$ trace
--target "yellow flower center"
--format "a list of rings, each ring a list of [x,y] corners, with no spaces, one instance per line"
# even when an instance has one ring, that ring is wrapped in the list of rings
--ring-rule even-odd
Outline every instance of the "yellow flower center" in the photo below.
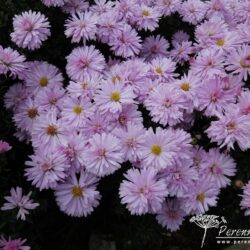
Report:
[[[151,148],[152,155],[153,154],[157,156],[160,155],[162,151],[161,146],[157,144],[153,144]]]
[[[82,110],[82,107],[81,107],[78,105],[73,108],[73,112],[77,114],[78,115],[82,112],[83,108]]]
[[[201,193],[197,195],[196,200],[200,202],[203,202],[205,199],[205,194],[203,193]]]
[[[30,108],[28,111],[28,117],[32,119],[34,119],[38,114],[38,110],[35,108]]]
[[[189,91],[191,87],[189,83],[184,83],[179,87],[184,91]]]
[[[47,134],[53,136],[57,134],[57,127],[53,125],[49,125],[47,128]]]
[[[116,92],[113,92],[111,95],[111,100],[115,102],[119,102],[120,100],[120,93]]]
[[[223,39],[219,39],[216,43],[216,45],[221,46],[223,46],[225,44],[225,40]]]
[[[77,186],[76,186],[72,188],[72,193],[74,197],[82,197],[83,195],[83,189],[81,187]]]
[[[161,67],[156,67],[155,71],[159,74],[162,74],[163,73]]]
[[[42,87],[46,87],[48,84],[48,78],[46,77],[42,77],[39,81],[40,86]]]
[[[142,15],[147,17],[148,16],[150,15],[150,12],[147,10],[143,10]]]

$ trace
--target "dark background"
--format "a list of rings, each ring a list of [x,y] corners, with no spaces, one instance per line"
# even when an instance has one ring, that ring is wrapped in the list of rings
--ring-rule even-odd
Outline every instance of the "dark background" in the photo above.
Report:
[[[103,179],[98,187],[102,195],[101,205],[87,218],[71,218],[60,212],[51,191],[44,191],[40,192],[31,186],[23,176],[24,162],[29,154],[32,154],[32,147],[18,141],[13,135],[15,127],[12,121],[12,114],[4,108],[3,97],[8,88],[17,81],[0,76],[0,139],[8,141],[13,147],[11,151],[0,156],[0,206],[4,203],[3,195],[8,195],[11,187],[20,186],[27,192],[32,189],[34,199],[40,203],[38,209],[34,210],[25,222],[16,220],[16,211],[11,212],[0,212],[0,235],[27,238],[29,244],[33,250],[89,250],[89,239],[95,237],[109,241],[114,241],[118,250],[158,250],[162,249],[175,250],[191,250],[200,249],[201,240],[203,235],[203,230],[190,222],[188,217],[179,231],[173,233],[159,226],[153,215],[137,216],[131,216],[124,206],[120,204],[118,189],[124,172],[130,167],[129,163],[123,164],[122,168],[114,174]],[[44,60],[57,66],[63,72],[66,86],[67,82],[67,77],[65,73],[66,57],[76,45],[72,45],[64,35],[64,23],[67,17],[59,8],[47,8],[38,0],[0,0],[0,45],[13,48],[24,54],[28,60]],[[18,48],[11,41],[9,35],[12,31],[12,20],[13,16],[29,9],[41,12],[47,16],[51,25],[51,35],[41,48],[32,52]],[[223,216],[227,219],[229,228],[250,228],[249,218],[245,217],[239,207],[240,198],[239,194],[243,192],[234,185],[236,178],[245,182],[250,178],[250,154],[236,149],[232,154],[237,163],[238,171],[237,175],[232,181],[232,185],[221,193],[217,208],[210,209],[209,213]],[[178,30],[183,29],[193,36],[193,28],[182,22],[179,16],[176,14],[161,20],[159,28],[153,34],[160,34],[170,41],[172,34]],[[201,114],[197,112],[195,125],[190,132],[194,134],[202,134],[202,139],[196,142],[207,149],[212,146],[203,132],[209,125],[210,121],[204,118]],[[214,229],[209,229],[207,234],[206,243],[202,249],[222,249],[220,245],[216,244],[215,238],[218,231]],[[107,45],[95,43],[108,59],[109,53]],[[145,126],[154,126],[143,108]],[[187,72],[188,68],[186,64],[183,68],[178,68],[179,73]],[[141,33],[142,38],[148,35],[147,31]],[[101,250],[101,246],[95,249]]]

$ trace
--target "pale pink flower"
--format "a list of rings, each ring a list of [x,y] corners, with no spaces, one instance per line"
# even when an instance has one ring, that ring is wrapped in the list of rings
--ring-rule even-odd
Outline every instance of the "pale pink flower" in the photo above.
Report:
[[[157,213],[156,220],[157,218],[158,223],[170,230],[172,232],[178,230],[184,219],[185,214],[186,216],[185,208],[181,206],[182,204],[180,200],[176,199],[167,199],[163,204],[162,208]]]
[[[154,169],[150,168],[148,169],[140,169],[142,170],[134,169],[129,169],[125,175],[126,180],[121,183],[119,190],[119,194],[121,199],[121,203],[126,205],[127,208],[130,212],[132,214],[140,215],[148,213],[155,213],[161,209],[163,203],[165,198],[168,194],[166,186],[163,180],[158,180],[156,174],[157,173]]]
[[[85,162],[85,167],[87,171],[101,177],[112,174],[121,167],[121,164],[123,160],[123,154],[121,148],[121,141],[116,137],[110,134],[106,133],[96,134],[91,137],[88,141],[89,145],[86,149],[84,154]]]
[[[74,49],[68,57],[67,55],[67,63],[66,67],[67,73],[72,80],[77,81],[84,81],[86,75],[91,75],[94,73],[101,73],[105,67],[105,60],[103,55],[92,45],[91,46],[79,47]]]
[[[232,50],[228,56],[227,55],[225,64],[229,66],[226,67],[227,70],[232,72],[234,74],[238,75],[239,78],[246,81],[248,77],[249,74],[250,76],[250,46],[246,45],[242,45],[242,46],[237,48],[237,49]]]
[[[30,10],[31,11],[25,12],[24,12],[20,15],[15,15],[13,19],[13,26],[14,30],[11,34],[11,37],[12,41],[16,43],[19,47],[23,48],[27,48],[31,50],[37,49],[41,47],[42,43],[43,42],[49,38],[50,34],[51,34],[49,29],[50,25],[47,18],[42,14],[39,12],[34,12]]]
[[[149,61],[159,56],[166,56],[167,54],[167,49],[169,48],[169,44],[167,40],[159,35],[155,36],[157,37],[151,36],[146,37],[142,45],[142,49],[141,50],[140,55],[145,58]]]
[[[27,167],[25,170],[25,175],[28,181],[32,181],[32,185],[36,186],[40,191],[44,189],[55,188],[59,181],[63,181],[68,176],[67,172],[70,167],[66,157],[59,151],[53,151],[55,152],[50,151],[49,153],[44,153],[41,146],[40,151],[36,151],[34,155],[29,156],[30,160],[26,161],[25,164]]]
[[[111,50],[116,54],[114,55],[125,57],[123,58],[128,58],[139,54],[141,47],[141,39],[138,35],[136,31],[129,25],[125,24],[122,30],[115,30],[112,37],[109,42],[108,44],[111,46]]]
[[[79,43],[82,39],[85,43],[85,41],[90,40],[95,40],[96,36],[97,29],[98,17],[95,13],[86,11],[82,13],[78,12],[76,14],[72,14],[70,18],[66,20],[66,24],[65,25],[66,29],[65,33],[66,37],[72,37],[71,41],[74,42]]]
[[[143,126],[138,124],[134,124],[130,122],[127,125],[127,129],[125,130],[120,128],[113,131],[113,134],[117,136],[121,141],[122,149],[123,154],[124,152],[124,161],[136,162],[137,160],[141,158],[141,153],[140,148],[142,144],[144,141],[145,130]]]
[[[6,201],[1,208],[2,211],[11,210],[17,208],[18,210],[17,219],[26,220],[26,215],[30,214],[29,213],[29,210],[32,210],[38,207],[39,205],[39,203],[34,203],[32,199],[30,199],[32,192],[30,192],[26,195],[23,194],[23,192],[22,188],[18,187],[14,188],[11,188],[10,192],[10,196],[6,196],[4,197]]]
[[[201,170],[207,177],[211,178],[212,182],[213,180],[219,188],[224,188],[229,185],[231,181],[229,178],[230,177],[234,176],[236,173],[236,164],[235,162],[229,155],[220,153],[219,149],[213,148],[211,149],[210,149],[206,156],[202,161],[200,165]]]
[[[64,183],[59,183],[55,190],[56,201],[61,211],[65,213],[70,216],[79,217],[86,216],[93,212],[94,208],[98,206],[101,196],[99,192],[96,188],[97,184],[99,180],[96,176],[86,172],[81,170],[79,179],[74,172],[68,177]]]
[[[22,55],[20,55],[17,51],[10,48],[3,48],[0,44],[0,74],[4,74],[6,75],[8,74],[12,77],[16,77],[16,76],[20,77],[23,72],[26,68],[26,66],[25,62],[26,58]]]
[[[82,12],[87,10],[89,6],[89,3],[87,1],[83,0],[64,0],[65,2],[65,3],[62,7],[63,12],[70,14],[74,14],[78,12]]]

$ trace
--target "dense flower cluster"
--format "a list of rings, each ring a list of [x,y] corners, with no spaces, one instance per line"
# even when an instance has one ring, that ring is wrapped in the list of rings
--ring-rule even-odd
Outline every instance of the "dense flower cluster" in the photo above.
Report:
[[[57,6],[70,15],[65,22],[65,36],[75,43],[79,43],[66,58],[66,70],[68,78],[64,80],[59,68],[44,61],[28,61],[15,50],[0,47],[0,73],[17,77],[21,81],[10,87],[5,96],[5,107],[12,112],[17,131],[16,135],[19,140],[32,144],[34,152],[26,162],[25,176],[37,189],[52,189],[60,210],[71,216],[88,216],[99,203],[101,196],[97,189],[98,181],[121,168],[123,163],[129,161],[132,167],[124,175],[119,191],[121,201],[132,214],[142,215],[148,213],[155,214],[157,221],[163,226],[173,231],[178,229],[186,215],[204,213],[216,205],[221,189],[231,184],[230,178],[236,174],[236,164],[229,152],[238,145],[242,152],[250,148],[250,91],[245,85],[250,73],[250,62],[249,1],[239,0],[213,0],[209,1],[193,0],[182,1],[178,0],[146,0],[97,1],[92,5],[80,0],[41,0],[47,6]],[[11,35],[13,41],[20,47],[31,49],[39,48],[50,34],[47,18],[43,14],[30,11],[14,17],[14,31]],[[160,19],[177,11],[183,21],[195,26],[194,40],[185,31],[177,30],[170,42],[159,35],[143,38],[139,35],[141,30],[156,31]],[[205,132],[213,145],[205,149],[193,143],[194,136],[191,132],[197,111],[212,121]],[[29,195],[21,199],[22,193],[18,187],[17,191],[11,190],[12,197],[5,198],[10,204],[4,204],[3,209],[8,209],[15,206],[20,207],[19,216],[24,219],[28,209],[33,209],[38,205],[29,201]],[[118,58],[106,60],[101,51],[90,42],[97,41],[108,45],[111,53]],[[249,184],[243,195],[242,207],[250,209]],[[152,127],[145,126],[145,119],[151,119]],[[24,205],[16,204],[17,199],[22,200]],[[150,118],[144,117],[147,109]],[[180,70],[184,65],[186,70]]]

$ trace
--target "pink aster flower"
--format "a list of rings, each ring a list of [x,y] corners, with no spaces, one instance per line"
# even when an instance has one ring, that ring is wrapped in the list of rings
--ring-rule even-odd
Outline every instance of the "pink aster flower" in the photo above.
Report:
[[[92,100],[96,94],[98,89],[100,89],[101,82],[102,78],[102,75],[94,73],[95,74],[88,75],[87,74],[85,78],[84,76],[84,80],[80,82],[70,81],[68,87],[67,85],[67,90],[70,96],[75,97],[79,97],[86,98],[90,100]]]
[[[237,6],[237,14],[240,22],[245,22],[250,23],[249,10],[250,12],[250,2],[248,1],[239,1],[238,5]]]
[[[227,56],[225,65],[229,65],[226,68],[227,70],[232,72],[234,74],[238,75],[239,78],[244,80],[246,81],[248,77],[249,74],[250,76],[250,46],[246,45],[242,45],[242,46],[237,48],[237,49],[232,50],[231,53]]]
[[[217,142],[221,147],[226,146],[229,150],[230,148],[234,149],[234,144],[236,141],[243,152],[249,148],[250,148],[250,116],[241,114],[238,105],[230,105],[224,114],[218,115],[219,120],[212,122],[210,127],[206,131],[208,135],[212,142]]]
[[[112,11],[106,13],[101,15],[99,19],[98,26],[98,30],[97,34],[98,40],[99,40],[103,43],[108,43],[113,38],[115,30],[122,30],[124,25],[124,22],[119,20],[119,19],[116,12]]]
[[[32,143],[33,147],[37,149],[41,147],[42,145],[44,152],[49,152],[57,146],[61,144],[65,139],[65,128],[63,128],[61,120],[57,120],[57,115],[55,111],[50,111],[50,112],[40,115],[39,117],[33,125],[33,129],[31,133],[32,137]]]
[[[42,14],[39,12],[34,12],[30,10],[31,11],[25,12],[24,12],[20,15],[15,15],[13,19],[13,26],[14,30],[11,34],[11,37],[12,41],[22,48],[27,48],[31,50],[37,49],[41,47],[42,43],[43,42],[49,38],[50,34],[51,34],[49,29],[50,25],[47,18]]]
[[[192,164],[193,166],[198,172],[200,175],[201,168],[201,164],[203,160],[203,159],[207,157],[207,152],[201,147],[200,147],[197,146],[192,148],[192,162],[193,162]]]
[[[176,46],[176,44],[180,44],[185,41],[189,41],[190,40],[190,36],[185,32],[181,30],[180,30],[176,32],[175,32],[172,37],[172,42],[173,46]]]
[[[43,90],[39,91],[34,100],[35,105],[39,106],[41,110],[48,112],[52,111],[56,111],[57,113],[61,111],[65,95],[65,89],[56,85],[55,86],[46,88]]]
[[[121,141],[116,137],[110,134],[106,133],[96,134],[91,137],[88,141],[89,145],[84,154],[85,162],[85,167],[87,171],[101,177],[111,174],[121,167],[120,163],[121,164],[123,160],[123,154],[121,148]]]
[[[140,169],[142,170],[134,169],[129,169],[125,175],[126,180],[123,181],[120,186],[119,193],[121,199],[121,203],[126,205],[127,209],[129,210],[131,214],[135,214],[140,215],[148,213],[155,213],[161,209],[162,204],[165,198],[168,194],[167,190],[166,185],[163,180],[158,180],[156,176],[156,171],[153,169]]]
[[[28,132],[29,134],[32,131],[34,122],[36,121],[40,114],[42,112],[40,107],[36,105],[32,99],[30,98],[28,98],[28,99],[20,104],[17,110],[16,110],[13,118],[18,129],[19,128],[20,130],[24,130]]]
[[[159,173],[159,177],[164,180],[167,186],[170,196],[183,197],[184,197],[185,194],[189,192],[190,185],[194,185],[194,181],[198,179],[198,174],[195,168],[191,167],[192,161],[190,160],[180,160],[176,162],[176,163],[169,167],[163,170]]]
[[[127,104],[129,105],[124,105],[122,106],[122,110],[118,115],[118,113],[112,117],[111,122],[110,120],[110,125],[115,128],[121,128],[126,129],[129,122],[131,122],[135,124],[142,124],[142,120],[143,121],[141,112],[136,109],[138,109],[137,105],[133,104]]]
[[[21,76],[22,70],[23,72],[26,68],[25,62],[26,58],[22,55],[21,55],[16,51],[8,47],[9,48],[3,48],[0,44],[0,74],[4,74],[6,75],[9,73],[11,77]]]
[[[245,214],[247,216],[249,216],[250,214],[250,180],[243,188],[243,192],[242,199],[240,203],[241,209],[246,209]]]
[[[134,18],[134,20],[139,30],[143,29],[153,31],[158,27],[158,23],[161,15],[159,11],[156,7],[150,7],[144,4],[141,4],[139,8],[138,7],[137,12]]]
[[[250,34],[249,25],[246,21],[246,23],[242,23],[238,24],[236,30],[237,28],[237,33],[240,40],[241,41],[247,43],[249,43],[250,41]]]
[[[8,240],[6,239],[2,236],[1,235],[0,244],[0,249],[3,250],[28,250],[32,249],[28,246],[25,246],[24,244],[26,241],[26,239],[21,240],[23,239],[20,238],[11,240],[10,236]]]
[[[193,63],[191,65],[191,69],[194,74],[204,79],[211,78],[217,76],[222,76],[222,77],[226,75],[223,67],[224,65],[224,58],[223,53],[218,53],[218,51],[217,50],[209,49],[205,49],[200,52]]]
[[[37,152],[33,155],[29,156],[30,160],[25,162],[25,164],[27,167],[25,170],[25,175],[28,181],[32,181],[32,185],[36,186],[40,191],[44,189],[55,188],[58,182],[64,180],[67,176],[67,172],[70,167],[66,157],[59,151],[57,151],[46,153],[41,150]]]
[[[174,129],[171,127],[170,126],[167,130],[169,138],[170,137],[172,137],[172,143],[176,145],[177,148],[178,146],[178,152],[175,156],[174,154],[175,163],[176,162],[183,160],[188,162],[191,158],[193,154],[192,153],[192,147],[191,142],[192,144],[192,139],[190,133],[189,133],[184,130],[180,128]]]
[[[79,134],[75,131],[72,131],[74,132],[68,135],[67,136],[65,140],[62,144],[58,146],[58,150],[63,154],[71,166],[72,167],[77,171],[79,171],[83,166],[85,162],[84,156],[84,152],[86,149],[86,145],[87,141],[85,137],[81,134]]]
[[[163,202],[168,194],[166,186],[163,180],[157,179],[156,172],[153,168],[149,169],[140,169],[142,170],[134,169],[129,169],[125,175],[126,180],[121,183],[119,190],[119,194],[121,199],[121,203],[126,205],[127,208],[130,212],[132,214],[140,215],[148,213],[155,213],[161,209]]]
[[[85,136],[89,138],[93,136],[95,134],[101,134],[105,132],[107,132],[105,133],[111,132],[112,128],[110,124],[110,120],[111,118],[105,114],[99,114],[101,113],[97,110],[96,109],[95,113],[86,119],[86,123],[81,127],[81,131]]]
[[[111,46],[111,50],[115,53],[115,55],[124,57],[125,58],[131,57],[139,54],[141,47],[141,39],[138,35],[136,31],[129,25],[125,24],[122,30],[115,30],[113,36],[110,40],[108,44]]]
[[[161,12],[164,16],[170,16],[170,15],[178,10],[180,6],[181,2],[181,0],[157,0],[156,2],[156,6]]]
[[[140,148],[144,140],[145,130],[143,126],[138,124],[134,124],[130,122],[127,125],[127,130],[121,129],[117,129],[113,131],[113,134],[117,136],[121,141],[122,147],[122,151],[124,155],[124,161],[136,162],[137,160],[141,158],[141,153]]]
[[[246,90],[247,91],[242,91],[241,94],[238,99],[238,107],[239,105],[240,113],[243,115],[250,115],[250,91]]]
[[[135,96],[131,87],[129,86],[124,87],[124,84],[118,83],[115,84],[106,82],[102,84],[101,88],[98,92],[95,97],[95,102],[96,104],[99,108],[101,112],[109,112],[114,113],[121,112],[122,110],[122,105],[125,104],[132,104],[136,102],[134,100]]]
[[[163,82],[168,82],[173,81],[175,76],[178,76],[178,74],[174,73],[174,72],[176,68],[176,63],[174,62],[169,58],[166,58],[158,57],[154,59],[153,59],[150,64],[150,76],[151,76],[160,80]]]
[[[141,158],[143,166],[148,168],[163,169],[170,166],[174,163],[174,157],[175,157],[178,150],[178,148],[176,144],[175,139],[171,131],[167,130],[164,130],[158,127],[155,133],[153,131],[151,127],[145,134],[144,142],[140,148],[141,154]]]
[[[64,101],[61,114],[60,114],[62,118],[61,119],[62,123],[65,125],[71,126],[73,128],[79,128],[86,123],[87,118],[91,116],[94,112],[94,108],[95,108],[92,103],[88,100],[84,98],[76,98],[67,97]]]
[[[99,201],[101,197],[100,193],[96,189],[99,179],[95,176],[82,170],[79,178],[73,173],[69,176],[65,182],[58,184],[55,190],[56,201],[61,211],[65,213],[70,216],[79,217],[86,216],[93,212],[94,208],[99,205]]]
[[[191,54],[193,53],[194,49],[192,46],[192,42],[186,41],[181,42],[183,43],[176,43],[174,48],[170,51],[169,55],[174,59],[172,60],[182,65],[187,61],[189,60]]]
[[[229,104],[231,104],[235,102],[235,96],[233,95],[227,94],[223,89],[223,88],[220,77],[215,79],[209,80],[208,81],[204,81],[197,92],[197,97],[199,101],[199,110],[205,110],[205,115],[210,116],[217,115],[217,112],[222,113],[225,108]]]
[[[167,54],[167,49],[169,48],[169,44],[167,40],[159,35],[155,36],[157,37],[151,36],[146,37],[142,45],[142,49],[141,50],[140,55],[145,58],[149,61],[157,57],[164,56],[168,55]]]
[[[53,6],[54,7],[63,6],[65,1],[66,0],[41,0],[43,4],[49,7]]]
[[[115,3],[113,1],[103,0],[94,0],[94,5],[90,6],[90,11],[91,11],[98,14],[99,15],[101,15],[107,13],[112,12],[113,8]]]
[[[121,75],[121,82],[125,83],[125,85],[129,85],[133,87],[133,89],[136,84],[136,86],[140,85],[139,86],[143,84],[146,78],[149,67],[148,66],[142,59],[137,58],[133,58],[133,59],[126,60],[125,62],[120,65]],[[124,81],[122,80],[124,77]]]
[[[156,220],[157,218],[158,223],[170,230],[172,232],[178,230],[184,219],[184,217],[186,214],[185,210],[181,207],[182,203],[177,199],[167,199],[163,204],[162,208],[157,213]]]
[[[159,81],[157,79],[153,80],[151,78],[147,77],[144,82],[144,83],[137,86],[136,85],[134,91],[136,95],[139,102],[142,103],[148,98],[149,94],[154,92],[154,91],[159,85]]]
[[[102,54],[97,50],[95,48],[92,44],[91,46],[79,47],[74,49],[68,57],[67,55],[67,65],[66,67],[67,73],[72,80],[77,81],[83,81],[86,76],[86,75],[90,75],[94,73],[101,73],[102,71],[105,67],[105,60]]]
[[[26,87],[21,83],[17,83],[13,85],[12,85],[5,94],[4,97],[4,105],[6,109],[9,109],[16,110],[20,103],[21,103],[27,98],[28,94]]]
[[[39,92],[38,91],[48,87],[59,86],[57,87],[62,87],[63,77],[61,73],[57,67],[46,62],[40,61],[35,61],[30,64],[25,77],[25,87],[26,85],[30,92],[31,91],[35,93]]]
[[[11,188],[10,192],[10,196],[6,196],[4,197],[7,202],[5,202],[1,208],[2,211],[11,210],[17,208],[18,210],[17,219],[21,218],[21,220],[26,220],[26,215],[30,214],[29,213],[29,210],[32,210],[39,206],[39,204],[38,203],[34,203],[32,199],[30,199],[32,192],[30,192],[26,195],[23,195],[23,191],[22,188],[18,187],[14,188]]]
[[[212,181],[215,182],[218,187],[219,188],[223,188],[229,185],[231,181],[228,177],[234,176],[236,172],[236,164],[232,158],[228,155],[220,153],[220,152],[217,148],[214,148],[210,149],[206,156],[201,163],[200,168],[201,166],[201,171],[204,172],[207,177],[211,178]]]
[[[211,181],[211,179],[204,176],[204,177],[197,180],[195,184],[190,187],[189,191],[186,195],[185,207],[185,211],[188,213],[202,214],[209,210],[209,207],[215,207],[217,204],[218,195],[220,191],[215,182]]]
[[[146,108],[150,111],[150,116],[151,114],[153,122],[158,122],[166,127],[167,124],[171,126],[175,125],[183,120],[183,114],[187,106],[187,100],[181,91],[165,85],[161,84],[152,91],[149,95],[144,102]]]
[[[132,18],[134,18],[136,12],[139,6],[136,0],[118,0],[120,1],[116,1],[115,8],[114,8],[117,13],[118,13],[119,19],[122,19],[126,21],[131,21]]]
[[[83,0],[64,0],[65,2],[65,3],[62,7],[63,12],[70,14],[74,14],[78,12],[83,12],[87,10],[89,6],[89,3],[87,1]]]
[[[201,21],[204,17],[206,12],[206,9],[207,7],[205,3],[199,0],[187,0],[182,3],[178,10],[184,21],[188,22],[194,25],[195,25]]]
[[[78,12],[76,14],[72,14],[70,18],[66,20],[66,24],[65,25],[66,29],[65,33],[66,37],[72,37],[71,41],[74,42],[79,43],[82,39],[85,43],[85,41],[90,40],[95,40],[95,36],[97,31],[98,16],[95,13],[86,11],[82,13]]]

